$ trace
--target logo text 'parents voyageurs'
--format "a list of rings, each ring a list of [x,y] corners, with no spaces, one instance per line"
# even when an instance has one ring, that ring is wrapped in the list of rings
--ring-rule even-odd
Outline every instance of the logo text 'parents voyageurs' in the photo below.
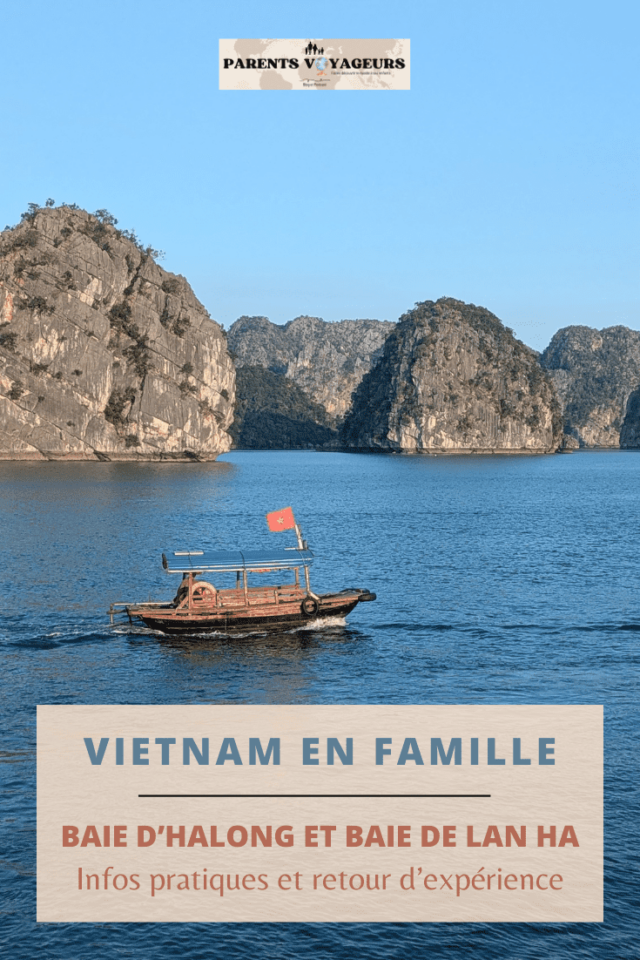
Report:
[[[287,40],[241,39],[237,40],[220,40],[220,89],[410,89],[410,40],[385,39],[360,40]]]

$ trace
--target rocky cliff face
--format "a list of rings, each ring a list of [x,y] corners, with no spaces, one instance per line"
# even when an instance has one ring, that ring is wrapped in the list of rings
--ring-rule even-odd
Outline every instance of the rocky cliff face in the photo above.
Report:
[[[630,394],[640,385],[640,333],[621,326],[610,327],[600,331],[584,326],[570,326],[557,331],[539,360],[553,379],[562,405],[566,432],[578,439],[581,447],[618,447],[621,442],[620,432]]]
[[[490,311],[449,298],[418,304],[415,309],[404,315],[388,338],[381,359],[360,384],[341,433],[342,442],[350,448],[426,452],[521,452],[540,453],[556,451],[562,439],[560,410],[553,386],[537,361],[536,353],[521,343]]]
[[[154,261],[152,248],[143,249],[133,234],[118,230],[115,220],[104,210],[93,216],[75,207],[37,208],[33,206],[20,225],[0,235],[0,459],[149,459],[184,456],[211,459],[231,447],[227,431],[233,416],[235,373],[222,328],[212,321],[184,278],[164,272]]]
[[[392,322],[372,320],[347,320],[331,323],[315,318],[302,316],[282,326],[274,324],[264,317],[241,317],[229,329],[229,347],[235,356],[237,366],[260,365],[274,373],[284,375],[300,386],[311,399],[325,408],[333,425],[343,419],[351,404],[351,396],[365,374],[381,355],[384,342],[394,326]]]

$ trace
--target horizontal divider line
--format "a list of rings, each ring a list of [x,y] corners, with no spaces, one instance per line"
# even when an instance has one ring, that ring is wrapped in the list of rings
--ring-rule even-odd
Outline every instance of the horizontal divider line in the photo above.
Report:
[[[409,798],[489,798],[492,794],[139,794],[138,798],[273,798],[400,798],[404,797]]]

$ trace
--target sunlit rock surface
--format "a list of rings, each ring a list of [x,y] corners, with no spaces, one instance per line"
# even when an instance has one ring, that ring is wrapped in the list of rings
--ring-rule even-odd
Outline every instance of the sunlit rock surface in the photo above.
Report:
[[[342,443],[349,448],[409,452],[454,453],[546,453],[558,450],[562,437],[560,409],[553,385],[539,364],[535,352],[514,338],[513,333],[486,309],[444,297],[436,302],[426,301],[404,315],[389,336],[379,363],[363,378],[341,432]]]
[[[558,330],[539,360],[553,379],[562,405],[566,432],[577,439],[581,447],[614,447],[632,445],[630,429],[625,429],[624,441],[621,432],[631,394],[640,386],[640,333],[623,326],[616,326],[599,330],[583,326],[571,326]]]
[[[228,429],[233,417],[235,374],[223,329],[210,318],[184,277],[167,273],[153,261],[157,252],[141,246],[134,235],[119,230],[105,210],[95,217],[75,207],[35,208],[18,226],[0,235],[0,459],[157,459],[181,457],[212,459],[230,448]]]

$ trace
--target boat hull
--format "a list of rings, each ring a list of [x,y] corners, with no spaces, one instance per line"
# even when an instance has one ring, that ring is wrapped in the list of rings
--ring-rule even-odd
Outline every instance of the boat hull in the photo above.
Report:
[[[197,611],[180,609],[171,605],[161,606],[148,606],[144,604],[126,607],[126,612],[131,622],[137,621],[152,629],[171,635],[193,635],[217,632],[226,634],[260,632],[293,629],[309,625],[309,623],[333,617],[343,617],[349,614],[358,603],[376,599],[376,595],[364,590],[350,590],[335,594],[326,594],[318,597],[314,603],[307,603],[307,612],[303,611],[301,602],[259,605],[229,609],[202,609]]]

